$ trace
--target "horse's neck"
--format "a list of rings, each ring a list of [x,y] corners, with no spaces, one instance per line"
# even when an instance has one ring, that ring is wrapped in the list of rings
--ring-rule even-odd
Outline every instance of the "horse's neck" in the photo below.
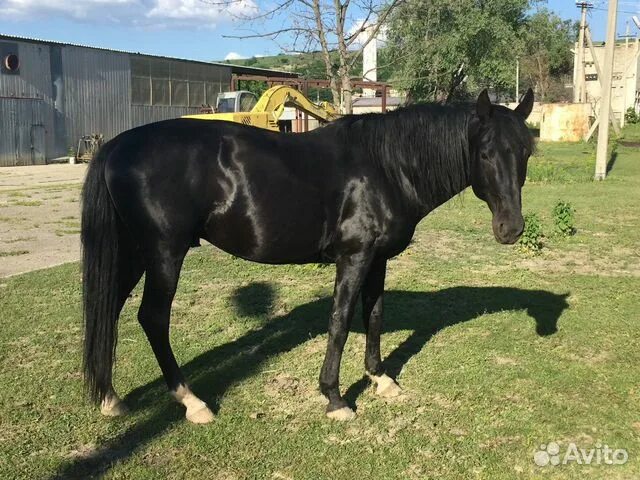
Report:
[[[471,154],[465,158],[460,160],[463,164],[453,166],[453,168],[460,169],[453,172],[448,169],[439,169],[435,174],[437,177],[431,183],[430,191],[421,192],[420,201],[418,207],[420,210],[420,218],[422,218],[439,206],[445,203],[462,192],[471,185]],[[462,176],[462,172],[468,172]]]

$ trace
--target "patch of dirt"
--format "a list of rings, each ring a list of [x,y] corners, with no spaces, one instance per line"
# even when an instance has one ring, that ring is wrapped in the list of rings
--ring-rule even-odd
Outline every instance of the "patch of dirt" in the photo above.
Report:
[[[66,456],[67,458],[75,460],[82,460],[104,458],[110,458],[114,456],[117,452],[104,448],[97,447],[94,443],[90,443],[81,445],[77,448],[70,451]]]
[[[57,165],[19,167],[3,167],[0,179],[0,258],[0,278],[79,260],[80,250],[79,234],[80,220],[80,204],[79,199],[81,187],[86,171],[86,165]]]
[[[503,365],[514,366],[518,365],[518,363],[515,359],[508,357],[500,356],[496,355],[493,359],[496,364],[499,365]]]
[[[495,449],[499,447],[507,446],[522,442],[522,438],[519,434],[514,436],[500,436],[488,439],[479,445],[481,449]]]
[[[265,391],[269,396],[289,395],[293,395],[297,394],[300,388],[300,380],[285,373],[280,373],[270,379],[265,386]]]
[[[523,259],[519,265],[532,271],[543,272],[566,273],[605,276],[615,276],[626,275],[640,278],[640,262],[637,258],[630,255],[624,256],[630,252],[622,249],[614,254],[603,258],[593,258],[587,251],[546,251],[544,255]]]
[[[585,352],[570,352],[566,354],[566,357],[575,362],[583,363],[591,366],[604,364],[610,362],[612,358],[611,352],[604,351],[595,352],[591,351]]]

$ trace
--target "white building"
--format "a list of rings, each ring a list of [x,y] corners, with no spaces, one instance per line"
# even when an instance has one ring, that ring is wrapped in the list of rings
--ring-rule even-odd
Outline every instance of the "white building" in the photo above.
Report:
[[[616,42],[614,57],[612,92],[612,109],[616,118],[624,125],[624,114],[628,108],[633,108],[640,113],[640,46],[639,39]],[[584,52],[585,58],[585,69],[587,102],[591,104],[593,113],[600,112],[600,102],[602,95],[602,91],[593,57],[589,48],[585,46]],[[594,43],[595,55],[602,71],[604,65],[604,43]],[[574,89],[576,85],[576,71],[579,60],[576,52],[574,64]]]

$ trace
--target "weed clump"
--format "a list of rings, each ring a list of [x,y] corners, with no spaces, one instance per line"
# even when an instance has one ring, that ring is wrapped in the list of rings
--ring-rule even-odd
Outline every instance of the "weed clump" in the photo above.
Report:
[[[559,201],[553,209],[553,216],[556,232],[561,236],[566,237],[574,235],[576,232],[574,217],[575,210],[572,205],[568,202]]]
[[[519,250],[523,252],[536,255],[540,252],[543,246],[542,240],[543,236],[542,228],[540,220],[536,213],[529,213],[524,216],[525,226],[518,243]]]

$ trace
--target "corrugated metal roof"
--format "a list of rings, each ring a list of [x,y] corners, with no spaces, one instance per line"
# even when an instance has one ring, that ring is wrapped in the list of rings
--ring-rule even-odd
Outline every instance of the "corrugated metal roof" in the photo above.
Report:
[[[369,107],[380,106],[382,105],[382,101],[381,97],[358,97],[353,99],[353,107]],[[387,106],[398,106],[402,104],[403,98],[399,97],[387,97],[386,102]]]
[[[234,70],[241,70],[245,72],[249,70],[255,71],[256,73],[263,72],[276,73],[278,76],[291,77],[295,78],[301,76],[297,73],[284,71],[234,65],[229,63],[213,62],[183,58],[165,56],[145,53],[98,47],[87,45],[64,42],[55,41],[31,37],[8,35],[0,33],[0,40],[17,41],[36,43],[41,43],[49,45],[69,46],[85,48],[109,52],[133,55],[137,55],[171,60],[200,63],[202,64],[224,66],[232,69],[232,73]]]

